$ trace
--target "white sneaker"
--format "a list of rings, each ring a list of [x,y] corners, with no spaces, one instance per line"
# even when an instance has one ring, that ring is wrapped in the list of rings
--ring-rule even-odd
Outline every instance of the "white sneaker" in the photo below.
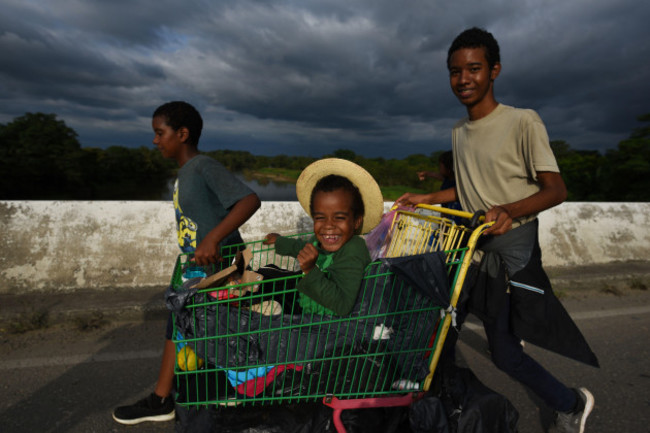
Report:
[[[575,390],[582,403],[576,412],[556,412],[556,417],[554,423],[549,430],[549,433],[584,433],[586,421],[594,406],[595,401],[593,395],[585,388],[580,388]]]

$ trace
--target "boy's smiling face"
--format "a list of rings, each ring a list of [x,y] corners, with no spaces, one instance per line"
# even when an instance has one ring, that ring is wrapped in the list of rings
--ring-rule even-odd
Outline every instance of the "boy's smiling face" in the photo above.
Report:
[[[500,71],[500,64],[496,63],[492,68],[489,67],[484,48],[463,48],[456,51],[450,57],[449,67],[450,83],[452,90],[462,104],[466,106],[472,119],[482,117],[488,114],[497,104],[493,92],[493,83]]]
[[[355,218],[352,211],[352,205],[353,199],[352,194],[342,189],[338,189],[330,192],[319,191],[315,193],[313,200],[313,207],[312,216],[314,224],[314,232],[322,249],[329,252],[334,252],[339,250],[345,243],[351,239],[355,232],[362,225],[363,217],[361,216]]]

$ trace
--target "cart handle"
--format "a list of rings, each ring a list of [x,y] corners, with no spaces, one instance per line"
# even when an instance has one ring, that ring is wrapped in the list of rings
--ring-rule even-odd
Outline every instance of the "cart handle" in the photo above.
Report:
[[[415,208],[420,208],[435,211],[445,215],[455,216],[459,217],[464,218],[470,221],[469,228],[474,229],[478,227],[485,219],[485,211],[481,210],[477,211],[473,214],[469,212],[465,211],[446,208],[441,206],[424,204],[417,204]],[[391,206],[391,211],[396,209],[399,207],[396,205]]]
[[[485,219],[485,211],[481,210],[477,210],[472,216],[470,220],[470,224],[469,225],[471,229],[476,229]]]

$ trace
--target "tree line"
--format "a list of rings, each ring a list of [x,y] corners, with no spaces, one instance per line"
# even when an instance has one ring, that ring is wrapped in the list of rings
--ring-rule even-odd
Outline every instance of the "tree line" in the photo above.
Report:
[[[173,163],[164,159],[157,149],[144,147],[135,149],[113,146],[106,149],[82,148],[76,132],[53,114],[27,113],[5,125],[0,125],[0,200],[37,200],[41,199],[86,200],[144,200],[159,199],[175,168]]]
[[[177,168],[174,161],[164,159],[153,145],[136,149],[114,146],[104,149],[81,147],[76,132],[53,114],[27,113],[6,124],[0,124],[0,200],[153,200],[168,199],[169,182],[174,178]],[[558,140],[550,142],[569,192],[569,201],[650,201],[650,113],[637,118],[643,125],[636,129],[614,149],[603,152],[572,149],[565,141]],[[419,181],[415,173],[424,170],[437,170],[439,151],[431,154],[413,154],[401,159],[367,158],[345,149],[340,149],[329,155],[353,161],[367,169],[378,181],[387,200],[393,199],[407,191],[431,191],[439,188],[439,181],[433,180]],[[218,160],[233,172],[274,173],[295,180],[302,169],[318,158],[299,156],[256,156],[247,151],[220,150],[205,153]]]

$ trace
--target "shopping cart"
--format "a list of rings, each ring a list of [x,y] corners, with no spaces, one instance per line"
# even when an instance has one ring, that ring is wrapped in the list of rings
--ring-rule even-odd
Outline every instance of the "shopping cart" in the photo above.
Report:
[[[296,303],[296,284],[302,275],[295,259],[276,254],[274,248],[259,241],[232,247],[223,255],[228,261],[237,257],[236,271],[218,285],[199,289],[189,288],[196,270],[187,256],[181,255],[177,260],[168,299],[174,313],[174,340],[178,353],[175,371],[178,404],[190,406],[218,405],[223,406],[271,405],[285,403],[321,401],[334,409],[334,422],[338,432],[346,432],[340,418],[342,410],[355,408],[405,406],[417,400],[430,387],[446,336],[455,314],[455,309],[478,237],[489,224],[478,225],[477,216],[464,212],[420,204],[414,211],[396,211],[390,231],[386,238],[385,258],[367,266],[357,304],[352,313],[346,317],[300,313]],[[403,278],[393,265],[423,258],[432,263],[440,263],[438,287],[420,288],[407,278]],[[241,278],[245,268],[268,276],[262,280],[254,277]],[[432,289],[442,296],[443,301],[435,301],[425,292]],[[450,216],[468,218],[468,225],[458,225]],[[241,261],[243,247],[248,257]],[[216,271],[204,268],[205,275]]]

